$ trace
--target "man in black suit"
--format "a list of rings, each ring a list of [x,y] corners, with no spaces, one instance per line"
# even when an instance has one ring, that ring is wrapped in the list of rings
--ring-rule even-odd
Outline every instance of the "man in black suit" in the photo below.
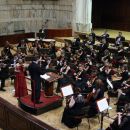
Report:
[[[122,32],[119,32],[119,33],[115,40],[116,44],[117,45],[123,44],[122,43],[124,40],[125,42],[125,38],[126,37],[122,36]]]
[[[41,39],[46,38],[47,32],[47,30],[45,26],[43,24],[42,27],[39,31],[39,39]]]
[[[1,63],[0,66],[0,78],[1,82],[0,91],[7,91],[3,88],[5,87],[5,81],[9,76],[9,66],[8,68],[7,64]]]
[[[30,64],[28,68],[31,78],[31,83],[32,93],[31,98],[32,102],[35,102],[37,104],[43,103],[40,101],[40,96],[41,84],[41,80],[40,75],[42,74],[41,71],[40,66],[38,64],[37,58],[34,58],[34,59],[31,64]]]

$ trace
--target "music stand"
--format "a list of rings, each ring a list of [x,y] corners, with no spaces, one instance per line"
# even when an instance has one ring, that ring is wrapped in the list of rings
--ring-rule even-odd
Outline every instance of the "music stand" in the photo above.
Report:
[[[100,129],[97,130],[103,130],[103,112],[109,108],[109,106],[106,98],[104,98],[102,99],[97,101],[97,104],[99,112],[101,112],[101,124]]]
[[[62,95],[65,97],[69,96],[74,94],[72,87],[72,85],[70,84],[68,85],[67,85],[61,88]]]
[[[106,81],[107,81],[109,87],[107,88],[109,89],[113,89],[113,85],[109,79],[107,77]]]

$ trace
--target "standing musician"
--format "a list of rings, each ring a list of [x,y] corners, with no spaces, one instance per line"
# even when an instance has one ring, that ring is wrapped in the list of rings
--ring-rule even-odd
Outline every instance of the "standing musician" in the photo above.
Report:
[[[5,82],[6,80],[9,76],[9,66],[6,64],[2,62],[1,64],[0,62],[0,78],[1,82],[0,91],[7,91],[3,88],[5,87]]]

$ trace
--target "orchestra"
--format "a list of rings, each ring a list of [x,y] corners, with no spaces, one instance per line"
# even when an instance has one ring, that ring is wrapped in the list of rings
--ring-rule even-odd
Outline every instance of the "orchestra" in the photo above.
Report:
[[[57,82],[58,84],[56,89],[56,93],[61,93],[60,88],[68,84],[72,84],[75,94],[70,96],[68,101],[66,101],[69,105],[65,107],[62,119],[62,123],[64,123],[69,127],[74,127],[81,122],[81,120],[77,120],[67,115],[69,113],[72,117],[76,114],[83,115],[82,108],[86,109],[90,117],[98,113],[97,107],[96,105],[96,101],[103,98],[105,91],[108,91],[108,87],[107,78],[111,81],[114,87],[114,92],[118,93],[117,96],[118,101],[116,105],[119,107],[121,101],[125,104],[130,102],[130,91],[128,65],[128,57],[126,56],[127,50],[125,50],[122,44],[118,44],[125,40],[125,39],[120,32],[119,35],[115,40],[116,44],[114,52],[111,51],[112,47],[108,40],[109,36],[106,30],[102,36],[101,35],[101,40],[97,42],[96,35],[93,31],[88,35],[88,39],[82,40],[78,38],[70,44],[66,44],[66,46],[61,48],[57,48],[55,42],[51,41],[50,43],[46,43],[40,40],[34,40],[31,44],[31,48],[26,41],[21,40],[17,47],[17,51],[13,55],[10,49],[14,50],[7,40],[1,52],[0,67],[0,78],[1,82],[0,91],[5,91],[4,86],[5,88],[5,79],[11,78],[12,74],[9,69],[13,67],[15,72],[18,67],[18,64],[21,65],[21,70],[23,78],[25,78],[24,71],[29,71],[31,76],[32,72],[34,77],[32,77],[36,82],[36,86],[38,87],[37,94],[35,100],[32,96],[32,101],[41,104],[40,97],[41,83],[44,89],[46,87],[45,83],[41,81],[40,76],[41,74],[45,74],[47,72],[54,72],[61,76],[60,77]],[[38,78],[34,78],[35,73],[33,71],[33,64],[37,68],[38,72]],[[26,62],[26,58],[28,55],[35,59],[34,61],[31,60]],[[121,79],[119,80],[112,80],[115,75]],[[71,118],[72,124],[68,124],[66,121],[66,117],[68,121]],[[15,75],[14,80],[16,81],[18,73],[12,73]],[[25,47],[25,52],[22,51],[21,47]],[[57,52],[63,53],[61,55],[57,55]],[[124,91],[124,88],[125,86],[127,91]],[[27,66],[22,65],[27,63]],[[73,99],[74,103],[71,104]],[[23,94],[27,95],[27,92]],[[33,89],[33,85],[31,84]]]

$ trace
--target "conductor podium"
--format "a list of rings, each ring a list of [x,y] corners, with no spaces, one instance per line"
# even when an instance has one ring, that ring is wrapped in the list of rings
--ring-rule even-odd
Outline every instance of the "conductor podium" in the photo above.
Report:
[[[43,75],[41,75],[41,77],[44,82],[45,87],[44,92],[42,89],[41,92],[40,101],[44,102],[40,104],[35,104],[35,103],[31,101],[31,94],[27,95],[28,96],[21,97],[18,99],[19,103],[19,106],[24,110],[32,114],[38,115],[49,111],[59,107],[62,106],[63,97],[57,95],[53,93],[53,83],[58,79],[62,77],[57,74],[52,72],[49,72]]]
[[[45,92],[45,96],[48,97],[54,96],[53,95],[53,86],[55,85],[53,85],[55,81],[59,79],[60,78],[62,77],[57,74],[53,72],[49,72],[43,75],[41,75],[41,77],[44,81],[45,88],[44,86],[45,90],[43,91]]]

